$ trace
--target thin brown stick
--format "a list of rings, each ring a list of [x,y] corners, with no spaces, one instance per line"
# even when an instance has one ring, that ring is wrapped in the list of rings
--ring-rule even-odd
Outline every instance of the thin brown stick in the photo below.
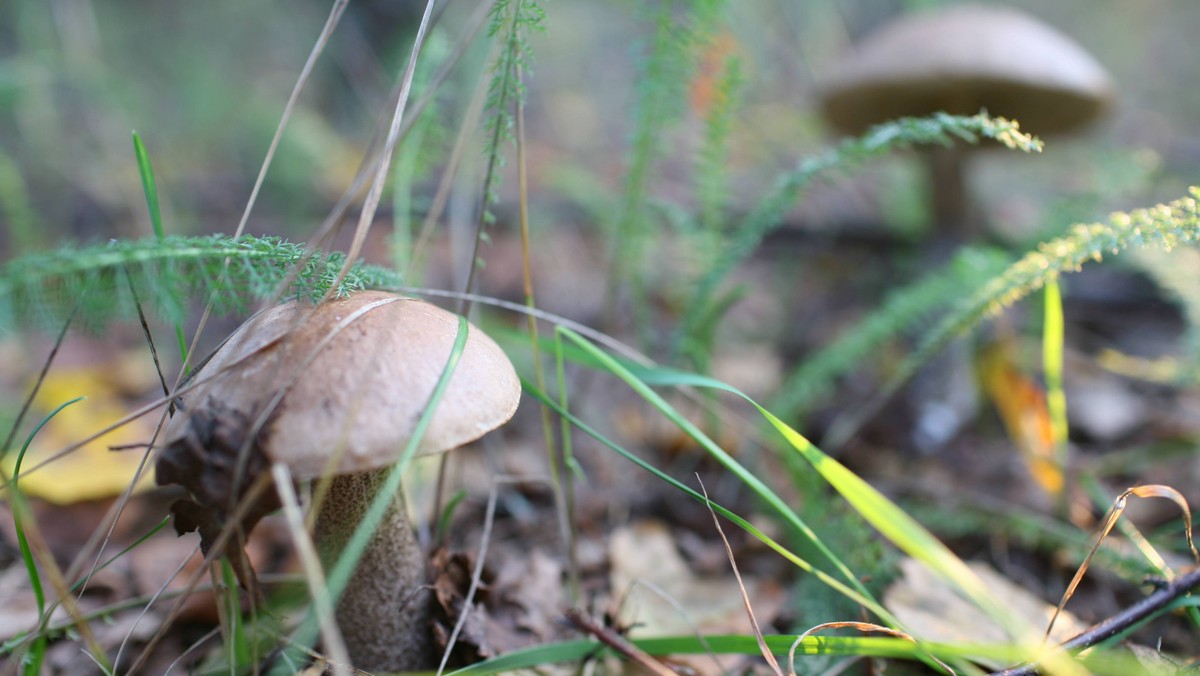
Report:
[[[584,613],[574,608],[566,609],[564,614],[567,620],[579,629],[592,635],[597,639],[622,655],[654,674],[661,676],[676,676],[676,672],[661,663],[613,630],[600,624]]]
[[[459,616],[450,634],[436,673],[440,676],[445,669],[459,635],[462,631],[473,605],[475,596],[481,584],[485,558],[489,547],[493,527],[498,496],[498,486],[502,484],[514,484],[527,483],[531,480],[527,477],[505,475],[493,478],[477,555],[468,590],[464,597]]]
[[[276,153],[284,131],[297,105],[299,96],[310,77],[317,61],[340,20],[349,0],[335,0],[328,17],[313,47],[310,52],[285,105],[284,111],[271,142],[234,235],[235,239],[244,233],[249,217],[265,179],[266,174]]]
[[[1107,536],[1115,526],[1126,508],[1128,497],[1133,496],[1142,498],[1155,497],[1170,499],[1176,503],[1184,514],[1185,531],[1188,544],[1194,558],[1200,564],[1200,555],[1194,545],[1191,528],[1191,511],[1185,498],[1177,490],[1165,485],[1152,484],[1132,487],[1128,489],[1115,499],[1091,550],[1078,569],[1059,602],[1046,628],[1043,641],[1048,639],[1055,623],[1089,567],[1090,562]]]
[[[91,566],[77,592],[77,598],[82,599],[92,578],[100,564],[103,554],[115,532],[117,523],[134,490],[138,486],[153,448],[153,444],[161,430],[165,418],[161,417],[150,441],[146,444],[137,468],[121,495],[108,510],[96,531],[92,534],[68,569],[67,578],[72,579],[78,575],[77,566],[81,567],[87,553],[95,549],[95,553]],[[165,396],[170,398],[170,390],[162,370],[152,335],[133,284],[127,273],[126,275],[130,291],[134,299],[143,333],[151,352],[152,359]],[[103,531],[103,537],[98,536]]]
[[[450,190],[482,113],[486,99],[487,83],[482,77],[475,87],[466,109],[460,128],[416,240],[412,249],[408,268],[404,275],[404,279],[419,279],[432,238],[435,224],[439,221],[449,199]],[[482,3],[471,18],[471,26],[465,32],[465,37],[459,41],[459,50],[471,43],[489,16],[495,0]]]
[[[759,648],[766,662],[777,676],[783,676],[782,670],[766,642],[753,610],[748,594],[737,566],[733,552],[728,540],[723,531],[716,513],[708,496],[707,491],[698,472],[696,476],[705,500],[705,504],[709,511],[717,531],[721,538],[729,561],[740,591],[743,603]]]
[[[1186,595],[1193,589],[1200,586],[1200,565],[1190,569],[1150,595],[1119,613],[1099,623],[1061,644],[1055,654],[1064,651],[1077,651],[1098,644],[1131,628],[1143,620],[1162,610],[1172,602]],[[1030,663],[1002,671],[994,672],[993,676],[1031,676],[1039,672],[1038,663]]]
[[[375,172],[381,157],[383,140],[387,127],[385,118],[380,121],[373,130],[362,159],[351,182],[312,236],[307,241],[305,247],[306,253],[278,286],[267,305],[274,304],[292,284],[308,261],[318,250],[326,247],[340,229],[343,220],[352,203],[361,193],[369,176]],[[493,0],[482,5],[473,16],[464,32],[456,39],[456,48],[428,83],[427,90],[409,106],[411,113],[401,127],[397,144],[402,143],[414,127],[422,112],[434,98],[442,85],[466,53],[484,24]],[[398,82],[388,96],[387,110],[393,109],[398,103],[404,82]],[[433,23],[438,22],[435,15]]]
[[[325,648],[330,657],[330,664],[334,676],[344,676],[348,673],[345,667],[350,661],[344,640],[334,618],[334,605],[325,583],[325,575],[313,543],[306,528],[299,500],[293,488],[293,480],[285,464],[273,463],[272,474],[285,518],[301,568],[311,592],[314,609]]]
[[[300,93],[310,78],[316,62],[320,56],[339,22],[349,0],[335,0],[330,12],[293,88],[286,103],[280,119],[233,237],[238,238],[244,233],[248,219],[279,145],[284,131],[296,107]],[[179,374],[174,386],[178,387],[186,376],[191,358],[196,349],[212,311],[213,303],[210,298],[203,311]],[[223,263],[223,269],[228,267],[230,259],[226,258]]]
[[[149,640],[136,660],[126,673],[134,674],[141,669],[157,645],[167,634],[168,629],[183,609],[188,594],[197,587],[206,570],[224,553],[225,546],[238,528],[227,527],[222,529],[205,556],[203,565],[193,573],[185,588],[185,593],[181,595],[160,624],[158,630]],[[264,472],[250,486],[229,519],[230,524],[241,523],[253,505],[272,483],[272,476]],[[143,608],[143,614],[149,611],[154,599]]]
[[[547,461],[561,540],[566,555],[570,603],[577,606],[580,602],[581,586],[575,540],[573,491],[568,492],[567,487],[573,480],[556,446],[552,410],[543,404],[540,409]],[[522,274],[525,305],[531,309],[536,308],[531,256],[529,217],[527,156],[526,151],[524,101],[517,100],[515,107],[515,130],[518,182],[519,225],[522,257]],[[537,322],[533,314],[527,314],[527,321],[536,384],[539,390],[546,391],[546,383]],[[522,70],[519,63],[516,70],[517,81],[522,79]]]
[[[395,107],[376,173],[360,214],[354,237],[342,267],[326,294],[326,299],[336,292],[357,259],[371,226],[382,195],[393,153],[400,136],[401,127],[415,74],[417,60],[424,44],[426,34],[430,25],[435,0],[428,0],[416,34],[402,81],[399,97]]]
[[[3,444],[0,448],[0,454],[6,453],[10,447],[33,402],[36,397],[63,342],[68,329],[75,314],[78,309],[78,304],[64,323],[42,368],[22,406]],[[3,478],[2,472],[0,478]]]
[[[500,145],[503,124],[496,124],[488,146],[491,150],[482,186],[482,192],[472,254],[469,264],[469,271],[464,290],[466,294],[474,293],[482,246],[485,236],[490,197],[494,178],[499,167]],[[499,99],[495,107],[499,111],[503,111],[508,104],[508,86],[501,87]],[[512,32],[517,30],[516,24],[521,8],[521,2],[513,2],[510,6],[514,25]],[[470,300],[465,300],[459,309],[459,313],[465,316],[470,314]],[[502,77],[506,79],[510,77],[517,78],[517,72],[506,73]],[[508,45],[503,43],[502,49],[509,49]]]

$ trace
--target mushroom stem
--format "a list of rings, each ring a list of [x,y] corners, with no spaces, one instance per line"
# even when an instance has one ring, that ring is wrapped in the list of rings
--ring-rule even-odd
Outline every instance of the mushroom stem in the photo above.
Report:
[[[968,240],[977,228],[971,223],[970,203],[965,180],[965,158],[962,149],[955,147],[932,147],[925,153],[932,201],[934,224],[940,231],[961,239]]]
[[[336,617],[354,667],[369,671],[411,671],[431,668],[434,663],[431,635],[432,597],[420,589],[426,584],[424,558],[408,518],[403,491],[399,490],[392,496],[388,510],[364,551],[337,604]],[[332,478],[329,490],[316,519],[315,538],[323,565],[328,572],[344,551],[353,533],[386,481],[388,469],[336,476]]]

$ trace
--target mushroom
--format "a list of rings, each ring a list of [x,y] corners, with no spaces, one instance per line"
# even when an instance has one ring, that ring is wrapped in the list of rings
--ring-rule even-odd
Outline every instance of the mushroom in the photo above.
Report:
[[[164,432],[155,477],[160,484],[177,483],[188,489],[193,499],[179,501],[172,507],[180,533],[199,529],[206,552],[221,529],[233,526],[241,539],[264,514],[279,506],[273,491],[252,505],[242,523],[231,523],[233,509],[256,478],[274,463],[284,463],[296,479],[309,480],[332,476],[316,517],[314,539],[326,571],[337,560],[413,432],[450,357],[460,324],[457,316],[425,302],[369,290],[315,306],[293,301],[264,311],[244,323],[196,374],[198,385],[175,401],[178,410]],[[392,497],[388,513],[373,536],[337,605],[336,617],[353,664],[367,670],[409,670],[430,667],[433,659],[429,597],[418,592],[425,583],[424,558],[408,520],[402,490]],[[471,441],[509,420],[518,405],[521,385],[504,352],[481,331],[471,326],[462,354],[418,447],[417,454],[442,453]],[[253,575],[237,562],[240,549],[236,540],[225,548],[244,582]]]
[[[917,14],[897,20],[863,39],[822,86],[821,114],[839,131],[857,135],[873,125],[904,116],[924,116],[940,111],[958,115],[976,115],[980,110],[1019,121],[1024,130],[1043,136],[1081,127],[1101,114],[1114,97],[1111,77],[1085,50],[1065,35],[1020,11],[1002,6],[960,5],[940,11]],[[968,203],[963,176],[963,151],[955,148],[934,148],[927,154],[935,223],[950,231],[962,233],[968,228]]]

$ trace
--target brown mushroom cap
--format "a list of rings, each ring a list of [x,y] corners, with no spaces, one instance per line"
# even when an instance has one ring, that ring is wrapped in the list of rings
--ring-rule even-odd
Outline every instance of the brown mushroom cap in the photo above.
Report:
[[[1024,129],[1038,135],[1064,131],[1091,121],[1107,107],[1113,97],[1113,84],[1107,72],[1083,48],[1058,31],[1021,12],[1007,7],[964,5],[933,13],[922,13],[893,22],[864,39],[823,87],[821,106],[826,119],[844,133],[859,134],[871,126],[897,117],[927,115],[937,111],[972,116],[985,108],[990,114],[1018,120]]]
[[[360,472],[393,464],[412,435],[451,354],[459,326],[458,316],[422,301],[371,290],[316,306],[294,301],[263,311],[242,325],[201,369],[200,377],[214,376],[183,397],[185,410],[207,406],[209,401],[256,418],[277,393],[283,392],[258,437],[262,451],[270,461],[285,463],[296,478],[311,479],[327,472],[330,455],[339,453],[335,473]],[[418,455],[444,452],[473,440],[509,420],[520,399],[520,382],[504,352],[480,330],[471,325],[462,355],[418,448]],[[175,415],[163,436],[166,444],[186,434],[187,415]]]

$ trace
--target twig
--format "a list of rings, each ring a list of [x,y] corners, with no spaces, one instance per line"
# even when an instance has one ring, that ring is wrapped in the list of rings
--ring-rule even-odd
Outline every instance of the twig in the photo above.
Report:
[[[574,608],[565,610],[565,618],[579,629],[592,635],[600,641],[657,676],[676,676],[676,673],[661,663],[613,630],[598,623],[584,613]]]
[[[475,597],[481,584],[485,560],[490,544],[498,496],[498,487],[502,484],[516,484],[529,482],[530,478],[507,475],[503,475],[495,478],[492,482],[478,551],[468,590],[463,600],[459,616],[449,637],[436,673],[440,676],[444,671],[459,636],[473,607]]]
[[[50,353],[46,359],[40,372],[33,385],[0,449],[0,455],[6,453],[11,446],[33,402],[37,395],[64,340],[69,327],[79,307],[78,303],[68,317],[54,342]]]
[[[363,204],[352,242],[347,253],[344,263],[326,297],[332,297],[334,291],[346,277],[358,256],[371,226],[384,189],[392,156],[401,134],[402,124],[416,70],[416,63],[424,44],[426,34],[430,25],[435,0],[428,0],[415,37],[407,65],[401,80],[401,87],[375,175]]]
[[[290,534],[306,581],[310,588],[324,646],[329,655],[329,663],[334,676],[347,676],[347,666],[351,663],[341,632],[334,619],[334,605],[325,583],[325,579],[318,555],[305,527],[299,500],[293,487],[293,480],[287,466],[281,463],[273,463],[271,472]]]
[[[740,593],[758,645],[765,660],[776,676],[783,676],[783,673],[774,655],[768,646],[755,616],[747,591],[737,567],[736,561],[731,546],[720,525],[718,517],[698,472],[696,477],[701,489],[704,499],[717,531],[721,538],[734,575],[738,585]]]
[[[1164,608],[1173,601],[1188,594],[1190,590],[1200,585],[1200,566],[1197,566],[1125,610],[1101,622],[1063,643],[1058,649],[1062,651],[1083,649],[1100,643],[1128,629]],[[991,676],[1031,676],[1039,671],[1038,663],[1030,663],[995,673]]]

